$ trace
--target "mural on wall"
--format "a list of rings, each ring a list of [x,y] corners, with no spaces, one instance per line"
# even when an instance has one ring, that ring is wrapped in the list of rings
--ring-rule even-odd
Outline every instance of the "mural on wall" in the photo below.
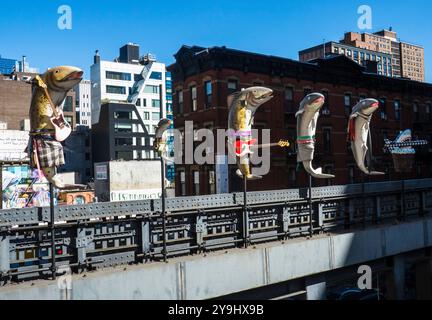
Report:
[[[2,170],[2,209],[23,208],[36,207],[49,206],[49,200],[50,198],[48,182],[45,177],[39,178],[37,170],[32,169],[26,165],[15,165],[10,166],[4,166]]]

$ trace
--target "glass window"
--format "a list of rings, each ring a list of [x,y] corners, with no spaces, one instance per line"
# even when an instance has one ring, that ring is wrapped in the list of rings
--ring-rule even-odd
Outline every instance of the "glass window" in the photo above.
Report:
[[[330,153],[332,148],[331,143],[331,128],[324,128],[323,131],[323,146],[324,152],[329,153]]]
[[[107,85],[106,88],[106,92],[110,94],[122,94],[122,95],[126,94],[126,87],[117,86]]]
[[[386,120],[388,119],[387,114],[387,102],[386,98],[380,98],[379,101],[379,103],[381,119]]]
[[[160,114],[159,112],[157,113],[152,113],[152,120],[155,121],[159,121],[160,119]]]
[[[106,79],[116,80],[129,81],[131,80],[131,75],[130,73],[126,73],[110,71],[106,71]]]
[[[159,94],[159,86],[147,85],[146,85],[144,89],[144,93],[148,93]]]
[[[157,80],[162,80],[162,74],[161,72],[157,72],[155,71],[151,73],[150,78],[150,79]]]
[[[400,103],[397,99],[395,102],[394,100],[394,106],[395,118],[396,120],[400,120]]]
[[[161,104],[160,100],[156,99],[152,99],[152,107],[156,108],[160,108]]]
[[[115,111],[114,114],[114,118],[117,119],[132,119],[132,112],[128,111]]]
[[[294,100],[293,99],[293,88],[291,87],[286,87],[285,90],[285,100],[290,101]]]
[[[129,124],[115,123],[114,127],[114,131],[117,132],[122,132],[131,133],[132,131],[132,124]]]
[[[149,120],[150,118],[150,113],[148,112],[144,112],[143,115],[143,120]]]
[[[133,138],[115,138],[115,146],[132,146],[133,144]]]
[[[291,87],[286,87],[284,93],[284,98],[285,96],[284,102],[285,112],[290,113],[291,113],[295,112],[295,108],[296,109],[293,102],[293,93],[294,95],[293,88]]]
[[[183,113],[183,92],[182,90],[178,90],[176,94],[177,98],[177,112],[179,113]]]
[[[237,91],[238,85],[238,81],[236,80],[228,80],[228,81],[227,85],[229,93],[233,93],[233,92]]]
[[[432,115],[431,111],[432,107],[431,103],[427,103],[426,106],[425,110],[427,118],[427,120],[431,120],[432,119]]]
[[[191,111],[196,111],[197,109],[197,90],[196,86],[191,86],[190,89],[191,108]]]
[[[351,114],[351,94],[345,94],[344,99],[345,114],[348,116]]]
[[[139,97],[136,102],[136,106],[141,106],[141,100]]]
[[[212,101],[212,85],[211,81],[206,81],[205,84],[205,89],[206,103],[206,107],[210,106]]]
[[[357,60],[358,60],[359,56],[359,52],[358,51],[354,51],[354,59]]]
[[[134,81],[137,82],[143,80],[143,78],[141,74],[134,74]]]
[[[68,112],[72,112],[73,110],[73,98],[71,96],[67,96],[65,100],[64,106],[63,107],[63,111]]]
[[[330,111],[329,104],[330,106],[329,101],[330,103],[329,98],[329,94],[328,92],[324,90],[324,91],[320,92],[324,95],[325,100],[324,104],[322,108],[323,114],[329,114]]]

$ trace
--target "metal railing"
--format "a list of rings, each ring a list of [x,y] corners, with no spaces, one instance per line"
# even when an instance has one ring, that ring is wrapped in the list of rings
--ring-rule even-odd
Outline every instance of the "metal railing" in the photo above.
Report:
[[[39,278],[51,278],[53,269],[69,266],[73,272],[82,272],[99,268],[134,263],[142,263],[163,258],[163,244],[165,239],[168,257],[243,246],[245,243],[252,244],[310,235],[322,232],[335,232],[354,227],[364,227],[389,221],[419,218],[432,212],[432,179],[425,179],[312,188],[312,210],[310,214],[308,189],[298,189],[252,192],[248,192],[246,214],[243,207],[243,193],[222,194],[203,196],[166,198],[166,230],[163,229],[162,204],[161,199],[126,202],[98,203],[84,205],[55,207],[54,214],[55,228],[51,226],[50,207],[23,209],[0,210],[0,284]],[[53,246],[52,239],[53,231],[55,242]]]

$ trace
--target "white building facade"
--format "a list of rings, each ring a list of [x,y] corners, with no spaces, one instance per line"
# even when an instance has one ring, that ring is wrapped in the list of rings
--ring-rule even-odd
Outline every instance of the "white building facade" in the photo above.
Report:
[[[77,125],[86,126],[90,128],[92,123],[91,112],[91,102],[92,104],[91,95],[91,80],[82,80],[74,89],[76,93],[76,111],[77,115],[76,117],[77,121]]]
[[[126,63],[106,61],[101,60],[91,66],[91,124],[99,123],[99,119],[101,104],[108,102],[126,102],[134,84],[140,77],[144,67],[143,65],[135,63]],[[166,116],[166,68],[165,64],[154,61],[151,65],[149,72],[149,76],[142,91],[139,95],[135,105],[149,134],[154,134],[157,125],[160,119]],[[163,115],[159,114],[161,105],[165,107],[162,108]],[[159,91],[162,87],[162,92]]]

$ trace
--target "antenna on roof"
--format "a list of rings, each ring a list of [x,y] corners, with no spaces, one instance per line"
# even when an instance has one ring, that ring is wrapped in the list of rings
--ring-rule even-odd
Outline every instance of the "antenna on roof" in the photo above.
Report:
[[[390,26],[389,29],[389,31],[392,31],[392,26]]]

